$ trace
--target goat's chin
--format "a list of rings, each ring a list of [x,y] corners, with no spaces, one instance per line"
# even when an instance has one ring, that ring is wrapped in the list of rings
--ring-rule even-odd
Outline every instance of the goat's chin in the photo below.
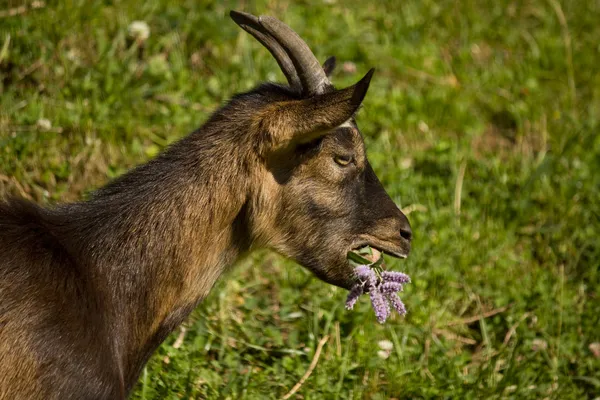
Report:
[[[355,284],[355,280],[354,275],[347,261],[344,265],[333,268],[326,268],[328,267],[320,268],[309,268],[319,279],[327,283],[347,290],[351,290]]]

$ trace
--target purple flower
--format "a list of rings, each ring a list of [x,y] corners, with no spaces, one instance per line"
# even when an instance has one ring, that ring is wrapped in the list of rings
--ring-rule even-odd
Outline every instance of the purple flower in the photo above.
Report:
[[[367,265],[359,265],[355,267],[354,271],[358,278],[367,279],[367,277],[371,276],[373,273],[372,269]]]
[[[411,281],[409,276],[405,274],[400,272],[390,271],[383,271],[381,274],[382,278],[384,281],[401,283],[401,284],[406,283],[410,283]]]
[[[377,290],[370,290],[369,294],[371,299],[372,305],[377,319],[379,323],[384,323],[389,315],[390,311],[389,306],[385,300],[384,296]]]
[[[405,315],[407,311],[406,310],[405,306],[401,300],[397,293],[391,293],[387,295],[387,300],[391,303],[393,308],[401,315]]]
[[[351,310],[360,296],[368,290],[374,312],[379,323],[384,323],[391,313],[391,307],[401,315],[405,315],[407,311],[403,303],[397,293],[403,290],[403,284],[411,282],[409,276],[401,272],[387,271],[382,271],[378,274],[375,269],[368,265],[360,265],[355,268],[356,276],[359,280],[351,290],[346,301],[346,309]]]
[[[372,282],[376,283],[377,279],[377,277],[375,273],[369,266],[365,265],[360,265],[355,268],[355,270],[356,276],[360,279],[364,281],[366,281],[370,284]]]
[[[382,281],[379,286],[381,293],[386,294],[390,294],[398,292],[403,290],[402,284],[397,282],[389,281]]]
[[[346,309],[351,310],[352,310],[355,304],[358,299],[363,293],[364,292],[363,287],[361,284],[356,284],[352,289],[349,294],[346,301]]]

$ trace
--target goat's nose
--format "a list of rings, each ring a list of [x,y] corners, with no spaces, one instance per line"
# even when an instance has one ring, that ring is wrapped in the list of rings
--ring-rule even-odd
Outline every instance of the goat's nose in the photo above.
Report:
[[[402,238],[410,242],[412,238],[412,230],[410,224],[407,217],[403,214],[402,215],[400,226],[400,234]]]

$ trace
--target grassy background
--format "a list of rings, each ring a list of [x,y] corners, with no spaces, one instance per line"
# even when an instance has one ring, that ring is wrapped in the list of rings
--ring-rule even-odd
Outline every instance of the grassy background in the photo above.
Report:
[[[185,333],[175,332],[147,365],[133,398],[138,399],[217,398],[281,398],[308,369],[320,339],[329,335],[314,371],[298,392],[297,398],[446,398],[591,399],[600,396],[600,354],[600,290],[600,135],[600,1],[525,0],[521,1],[388,0],[378,1],[271,1],[243,2],[98,0],[30,1],[0,0],[0,193],[15,193],[47,204],[77,199],[198,127],[225,99],[264,80],[284,80],[271,56],[227,17],[230,8],[278,16],[303,35],[321,61],[333,54],[345,65],[333,77],[338,87],[353,83],[373,65],[378,69],[358,121],[366,139],[370,160],[391,196],[408,212],[415,233],[414,250],[407,261],[389,261],[392,268],[409,273],[413,279],[403,296],[410,314],[379,326],[365,298],[352,313],[343,308],[346,293],[314,279],[307,271],[271,253],[257,253],[224,278],[185,324]],[[128,25],[136,19],[147,22],[152,32],[142,45],[128,38]],[[394,344],[387,360],[378,355],[382,339]]]

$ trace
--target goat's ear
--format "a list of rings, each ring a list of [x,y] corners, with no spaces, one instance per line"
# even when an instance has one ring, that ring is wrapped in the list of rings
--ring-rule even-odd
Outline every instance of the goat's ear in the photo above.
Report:
[[[330,77],[334,70],[336,66],[336,60],[335,56],[330,56],[324,63],[322,67],[327,77]]]
[[[258,128],[264,140],[261,147],[265,150],[278,150],[299,144],[309,142],[327,133],[352,118],[360,106],[367,92],[374,70],[372,68],[358,83],[345,89],[337,90],[303,99],[276,103],[264,110],[259,117]]]

